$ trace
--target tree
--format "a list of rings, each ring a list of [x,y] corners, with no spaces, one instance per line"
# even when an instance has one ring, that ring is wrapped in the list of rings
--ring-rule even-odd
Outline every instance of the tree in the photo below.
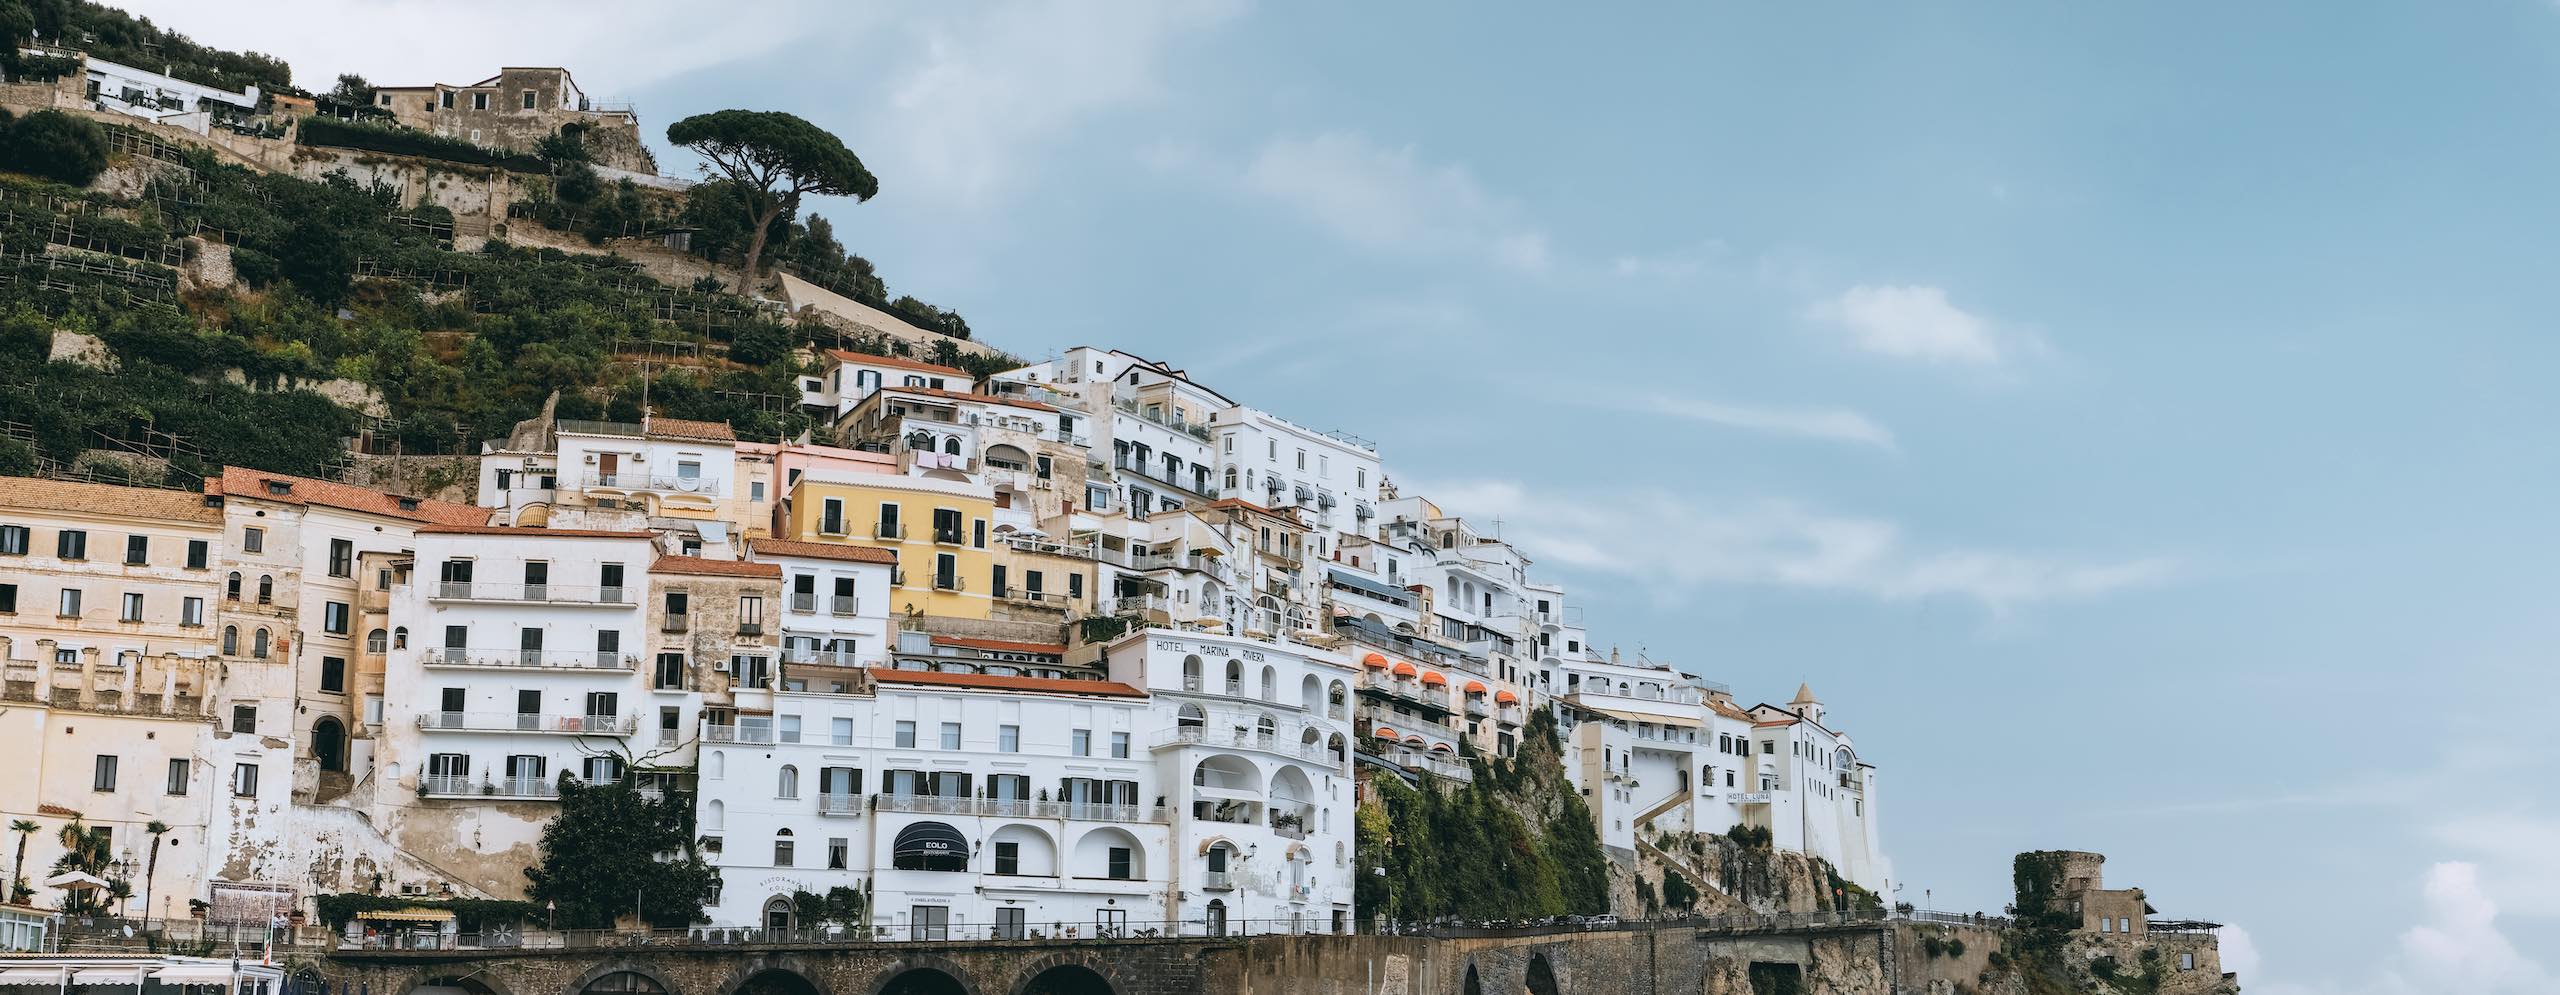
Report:
[[[669,126],[668,140],[704,156],[709,168],[734,183],[745,201],[750,237],[742,264],[743,290],[751,289],[772,223],[796,215],[802,196],[810,194],[848,196],[864,201],[878,194],[877,180],[839,138],[792,114],[766,111],[725,110],[685,118]]]
[[[143,919],[147,929],[152,912],[152,886],[163,836],[172,828],[160,820],[154,819],[146,824],[145,831],[151,838],[151,851],[146,860],[146,877],[145,881]]]
[[[373,105],[376,92],[375,88],[363,76],[354,74],[341,74],[336,79],[335,87],[325,95],[331,100],[342,105],[353,107],[367,107]]]
[[[646,924],[658,927],[679,927],[703,920],[703,908],[719,888],[719,872],[704,860],[692,832],[691,799],[681,793],[654,798],[642,794],[628,779],[590,785],[564,773],[560,779],[558,815],[546,826],[539,840],[539,866],[527,869],[530,901],[557,903],[558,924],[568,928],[608,928],[621,915],[636,908]]]
[[[37,823],[28,819],[16,819],[10,823],[9,830],[18,836],[10,883],[8,901],[24,905],[33,892],[23,875],[24,862],[28,838],[41,828]]]
[[[76,186],[85,186],[106,168],[109,149],[104,131],[94,122],[52,109],[38,110],[14,121],[0,120],[0,167]]]
[[[80,872],[105,879],[113,859],[106,841],[75,817],[58,831],[58,840],[64,851],[54,864],[55,873]],[[66,891],[63,907],[65,911],[78,914],[99,910],[99,896],[91,888]],[[109,896],[115,896],[113,886],[122,883],[122,879],[109,879]]]

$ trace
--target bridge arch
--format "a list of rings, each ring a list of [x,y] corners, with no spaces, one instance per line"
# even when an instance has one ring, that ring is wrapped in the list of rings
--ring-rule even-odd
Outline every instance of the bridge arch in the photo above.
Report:
[[[1560,995],[1560,990],[1552,967],[1545,952],[1532,954],[1528,964],[1524,980],[1526,990],[1532,995]]]
[[[820,974],[797,956],[783,955],[768,957],[755,957],[744,961],[730,971],[714,990],[714,995],[829,995],[826,988],[814,979]]]
[[[1463,978],[1463,995],[1483,995],[1477,968],[1473,963],[1468,963]]]
[[[407,982],[399,989],[400,993],[414,992],[427,987],[452,988],[474,995],[516,995],[501,979],[470,966],[446,964],[423,967],[409,974]]]
[[[627,959],[615,959],[599,963],[584,972],[562,990],[562,995],[683,995],[679,988],[651,966]],[[476,981],[489,976],[483,973],[470,979]]]
[[[901,958],[881,970],[868,990],[858,995],[982,995],[980,989],[971,982],[966,971],[954,962],[932,955],[915,955]]]
[[[1017,980],[1011,989],[1011,995],[1117,995],[1120,989],[1108,966],[1101,961],[1073,954],[1061,953],[1040,958],[1025,965],[1017,974]]]

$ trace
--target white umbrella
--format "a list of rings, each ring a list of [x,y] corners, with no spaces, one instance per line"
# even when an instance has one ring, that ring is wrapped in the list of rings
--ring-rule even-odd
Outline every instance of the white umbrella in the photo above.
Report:
[[[70,891],[105,889],[111,886],[107,881],[85,872],[73,871],[49,877],[43,882],[44,886]]]

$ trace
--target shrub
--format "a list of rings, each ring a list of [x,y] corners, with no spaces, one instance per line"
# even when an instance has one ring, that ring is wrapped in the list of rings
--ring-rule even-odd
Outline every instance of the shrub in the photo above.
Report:
[[[85,186],[107,167],[108,145],[104,130],[94,122],[55,110],[40,110],[13,121],[0,120],[0,167],[77,186]]]

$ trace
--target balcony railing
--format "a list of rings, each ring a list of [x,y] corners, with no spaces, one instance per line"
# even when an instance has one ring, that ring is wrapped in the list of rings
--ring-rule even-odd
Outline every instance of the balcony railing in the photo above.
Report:
[[[1160,407],[1151,409],[1130,399],[1114,398],[1113,405],[1117,410],[1174,431],[1183,432],[1203,441],[1213,441],[1213,436],[1208,426],[1192,423],[1178,416],[1165,413],[1166,409]]]
[[[702,477],[668,476],[628,473],[588,474],[583,478],[584,486],[622,490],[645,490],[695,494],[713,497],[723,496],[721,482],[714,478]]]
[[[557,605],[591,605],[611,607],[625,607],[637,604],[632,589],[618,586],[605,586],[483,582],[440,582],[434,587],[433,600],[552,604]]]
[[[853,596],[836,595],[828,597],[828,605],[830,614],[838,616],[851,616],[858,613],[858,599]]]
[[[774,744],[777,740],[776,730],[769,726],[744,726],[704,724],[701,729],[701,741],[707,743]]]
[[[1231,873],[1226,871],[1206,871],[1203,875],[1201,886],[1204,890],[1223,891],[1233,890],[1235,886]]]
[[[863,809],[863,797],[859,795],[839,793],[826,793],[818,796],[818,812],[822,815],[860,815]]]
[[[534,777],[509,777],[493,781],[473,778],[467,775],[423,775],[420,780],[420,794],[424,797],[484,797],[526,799],[552,799],[558,796],[557,782],[550,779]]]
[[[685,633],[689,627],[689,615],[685,613],[678,613],[665,616],[661,625],[662,632],[671,633]]]
[[[1046,554],[1086,558],[1096,558],[1096,544],[1090,540],[1079,542],[1063,542],[1026,536],[1017,536],[1007,540],[1007,544],[1017,552]]]
[[[1160,823],[1168,820],[1165,808],[1090,802],[1052,801],[919,795],[876,794],[871,796],[873,807],[880,811],[970,816],[1041,818],[1130,823]]]
[[[639,664],[637,657],[606,650],[584,651],[555,651],[491,648],[442,647],[427,649],[422,656],[422,665],[429,667],[459,667],[564,670],[631,671]]]
[[[859,656],[854,651],[826,650],[817,650],[801,648],[787,648],[782,652],[783,663],[839,667],[855,667],[861,665]]]
[[[1149,613],[1169,613],[1169,603],[1164,597],[1157,595],[1138,595],[1101,600],[1097,605],[1096,613],[1102,615]]]
[[[1329,751],[1323,743],[1309,744],[1303,741],[1303,730],[1292,731],[1299,739],[1286,739],[1278,732],[1266,736],[1254,731],[1240,732],[1231,728],[1214,730],[1204,726],[1179,726],[1173,729],[1159,731],[1151,738],[1150,747],[1156,749],[1187,745],[1256,750],[1327,767],[1339,767],[1347,757],[1339,757]]]
[[[873,538],[881,540],[895,540],[904,541],[908,536],[908,531],[903,523],[879,522],[872,531]]]
[[[995,592],[999,599],[1020,603],[1063,608],[1068,600],[1065,596],[1054,592],[1032,591],[1019,588],[1008,587]]]
[[[966,590],[966,577],[954,576],[945,577],[941,576],[934,577],[933,588],[937,590],[960,592]]]
[[[636,730],[636,721],[629,716],[533,713],[433,711],[419,714],[416,721],[420,729],[431,731],[510,732],[593,735],[628,735]]]

